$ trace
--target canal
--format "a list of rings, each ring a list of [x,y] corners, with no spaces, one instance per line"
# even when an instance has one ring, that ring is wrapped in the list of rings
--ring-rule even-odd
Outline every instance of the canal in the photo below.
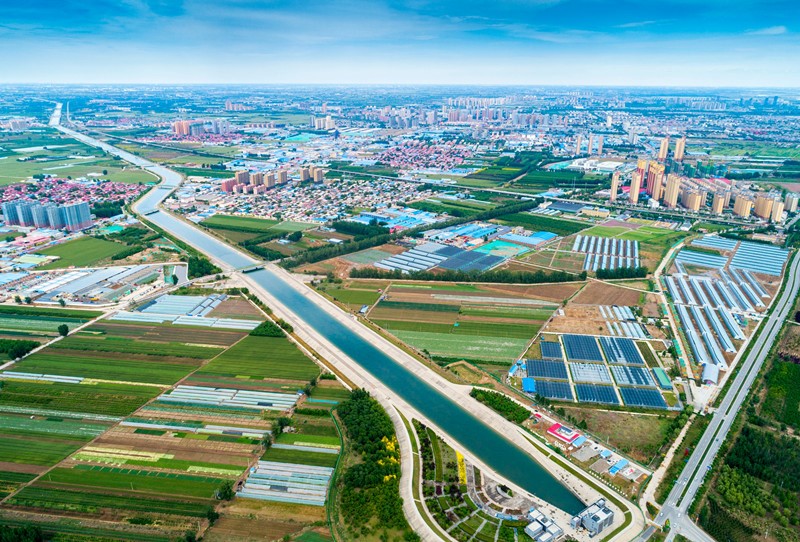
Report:
[[[575,514],[583,508],[581,501],[529,455],[499,433],[459,406],[457,402],[443,394],[337,320],[301,294],[276,273],[266,268],[248,274],[255,281],[304,322],[445,432],[501,476],[566,512]],[[163,211],[157,211],[145,218],[184,241],[234,268],[242,268],[257,262],[207,233]],[[68,130],[87,143],[99,146],[157,174],[164,179],[164,186],[175,187],[180,183],[180,176],[175,172],[142,159],[81,134]],[[137,210],[141,213],[153,212],[171,191],[155,187],[137,203]]]

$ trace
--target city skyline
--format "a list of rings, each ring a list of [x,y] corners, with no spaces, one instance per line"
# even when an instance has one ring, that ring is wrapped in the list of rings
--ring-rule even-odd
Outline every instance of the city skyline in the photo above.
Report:
[[[130,84],[177,83],[308,84],[472,84],[609,86],[800,87],[800,74],[791,69],[800,51],[797,35],[798,10],[790,1],[692,2],[681,0],[653,3],[634,1],[614,3],[579,0],[505,1],[493,3],[490,10],[477,2],[379,2],[347,1],[325,2],[230,2],[223,5],[202,0],[180,2],[141,1],[97,2],[89,8],[78,2],[57,3],[42,1],[0,6],[0,49],[15,52],[0,76],[0,83],[111,83]]]

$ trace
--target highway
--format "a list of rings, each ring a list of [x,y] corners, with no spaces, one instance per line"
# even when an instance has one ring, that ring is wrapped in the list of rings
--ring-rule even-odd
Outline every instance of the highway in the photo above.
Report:
[[[786,286],[781,297],[776,300],[772,313],[762,321],[762,329],[746,358],[741,361],[741,367],[695,450],[690,456],[674,487],[668,497],[656,522],[662,527],[668,519],[672,528],[666,541],[672,540],[676,534],[681,534],[696,542],[714,542],[712,538],[687,517],[687,512],[729,431],[767,356],[791,310],[800,289],[800,257],[794,259],[786,274]],[[642,535],[641,540],[646,540],[652,532],[651,528]]]

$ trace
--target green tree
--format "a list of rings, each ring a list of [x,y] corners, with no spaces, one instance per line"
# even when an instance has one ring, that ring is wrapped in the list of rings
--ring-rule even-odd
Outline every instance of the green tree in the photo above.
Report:
[[[65,307],[66,306],[66,302],[63,298],[59,298],[58,302],[61,307]]]
[[[223,500],[228,501],[232,500],[235,495],[233,488],[233,482],[230,480],[226,480],[218,489],[216,495],[218,500]]]
[[[69,329],[67,325],[66,324],[62,324],[58,326],[58,332],[62,337],[66,337],[69,333]]]

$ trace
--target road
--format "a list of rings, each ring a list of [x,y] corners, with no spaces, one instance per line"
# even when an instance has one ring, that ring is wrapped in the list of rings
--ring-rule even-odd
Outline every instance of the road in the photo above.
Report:
[[[674,487],[667,498],[661,513],[655,521],[663,526],[667,519],[672,527],[667,542],[679,533],[695,542],[710,542],[714,540],[687,517],[687,511],[702,484],[744,401],[783,325],[792,309],[800,287],[800,257],[794,259],[786,274],[787,283],[782,295],[775,303],[774,308],[770,315],[762,321],[762,329],[746,358],[742,360],[740,369],[696,448],[689,458]],[[650,536],[646,532],[640,539],[645,540]]]
[[[402,350],[367,328],[333,305],[312,292],[292,275],[274,265],[263,264],[192,225],[159,208],[159,204],[179,185],[182,179],[177,173],[70,129],[59,126],[60,130],[90,145],[101,148],[160,176],[164,183],[149,192],[134,205],[134,210],[145,215],[148,220],[205,253],[216,263],[230,272],[257,264],[265,268],[250,274],[236,273],[238,277],[248,283],[279,315],[293,324],[298,335],[359,386],[368,388],[390,413],[395,408],[437,430],[451,444],[470,453],[471,446],[505,449],[512,457],[521,450],[530,456],[521,464],[514,462],[496,466],[499,470],[518,469],[532,457],[556,479],[567,480],[570,487],[585,503],[598,497],[598,493],[578,478],[569,474],[519,434],[515,425],[468,397],[469,387],[456,385],[444,380]],[[416,392],[428,396],[440,394],[480,421],[487,428],[499,433],[518,448],[516,452],[497,440],[474,439],[474,435],[461,435],[470,445],[466,446],[423,414],[380,378],[371,377],[365,370],[363,356],[352,357],[352,348],[337,339],[347,335],[373,359],[387,356],[419,379]],[[628,501],[615,494],[624,504],[624,510],[618,510],[621,518],[624,512],[633,520],[614,540],[631,540],[643,530],[644,523],[641,511]],[[434,540],[414,510],[405,509],[409,519],[425,540]],[[483,471],[501,480],[507,479],[471,452],[468,457]],[[470,425],[465,418],[448,418],[448,425],[457,433]],[[296,312],[284,302],[299,295],[304,298],[302,312]],[[335,332],[325,334],[309,322],[318,322],[329,326],[336,319]],[[405,502],[411,505],[410,483],[401,483],[401,491]],[[396,421],[398,436],[406,430]],[[402,460],[410,464],[410,457]],[[435,419],[439,414],[431,413]]]

